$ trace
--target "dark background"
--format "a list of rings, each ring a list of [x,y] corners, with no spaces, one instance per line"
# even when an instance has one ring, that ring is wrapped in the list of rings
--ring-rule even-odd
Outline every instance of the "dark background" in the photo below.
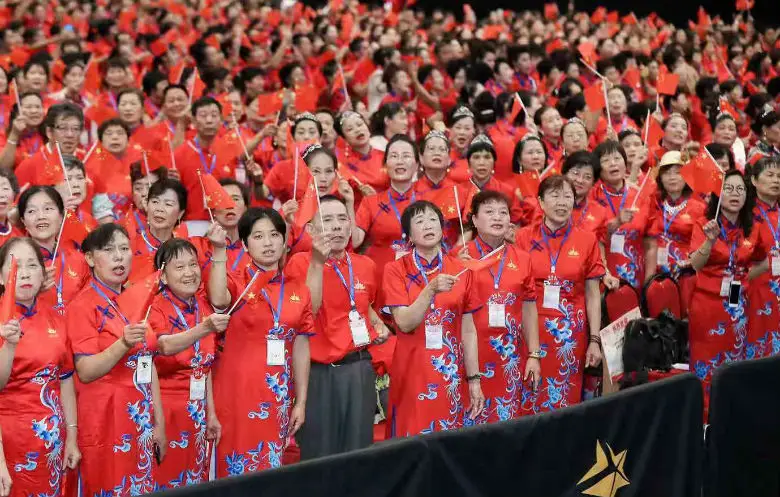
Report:
[[[735,12],[735,0],[708,0],[704,2],[688,0],[643,0],[639,1],[601,0],[575,0],[575,10],[592,12],[599,6],[603,6],[610,10],[618,10],[623,16],[632,11],[639,17],[643,17],[654,11],[662,18],[680,27],[687,27],[689,18],[695,20],[699,5],[705,5],[706,10],[712,15],[720,15],[727,22],[732,22]],[[512,0],[471,0],[470,4],[480,18],[491,10],[499,8],[518,10],[543,10],[544,0],[536,0],[531,2]],[[764,27],[777,27],[780,22],[780,0],[756,0],[755,8],[751,12],[759,28]],[[427,9],[442,8],[455,11],[458,16],[462,15],[462,2],[456,2],[440,0],[417,0],[417,6]],[[559,0],[558,5],[562,14],[567,8],[567,1]]]

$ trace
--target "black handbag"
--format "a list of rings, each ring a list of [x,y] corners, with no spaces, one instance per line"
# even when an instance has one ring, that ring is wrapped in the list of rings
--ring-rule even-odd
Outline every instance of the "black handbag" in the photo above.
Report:
[[[651,370],[669,371],[674,363],[688,363],[688,321],[676,319],[672,314],[663,311],[658,318],[652,319],[643,318],[634,320],[628,323],[625,330],[622,356],[624,376],[620,384],[622,388],[647,382],[647,372]]]

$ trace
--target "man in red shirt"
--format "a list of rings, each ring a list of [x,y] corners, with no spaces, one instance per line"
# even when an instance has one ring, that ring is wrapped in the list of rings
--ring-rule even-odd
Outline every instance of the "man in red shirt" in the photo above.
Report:
[[[372,308],[377,292],[375,264],[370,258],[345,251],[351,238],[352,221],[343,200],[331,195],[325,195],[320,200],[320,211],[307,227],[313,239],[312,253],[296,253],[286,265],[286,274],[292,280],[305,280],[311,294],[312,312],[315,317],[315,335],[310,339],[311,357],[311,370],[309,380],[309,396],[306,407],[306,421],[298,436],[302,460],[345,452],[369,446],[373,440],[373,426],[376,403],[375,376],[367,346],[387,341],[389,331]]]

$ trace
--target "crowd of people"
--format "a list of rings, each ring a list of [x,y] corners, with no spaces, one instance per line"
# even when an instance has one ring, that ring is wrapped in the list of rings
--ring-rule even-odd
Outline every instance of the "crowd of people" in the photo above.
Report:
[[[584,370],[601,368],[602,295],[632,287],[639,295],[657,278],[673,279],[683,292],[680,314],[690,319],[690,367],[708,392],[711,375],[722,364],[780,353],[780,41],[777,29],[760,27],[746,11],[727,21],[701,11],[687,26],[673,26],[655,14],[642,18],[599,9],[590,14],[547,4],[542,12],[495,11],[480,20],[467,3],[461,12],[418,12],[410,0],[373,4],[336,0],[316,9],[292,1],[275,8],[260,0],[18,1],[0,7],[0,280],[0,495],[137,495],[270,468],[369,446],[376,441],[554,412],[594,395]]]

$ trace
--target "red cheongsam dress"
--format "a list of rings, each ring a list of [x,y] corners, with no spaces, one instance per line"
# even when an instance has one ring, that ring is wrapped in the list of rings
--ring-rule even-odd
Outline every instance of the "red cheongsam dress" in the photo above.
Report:
[[[158,372],[162,403],[165,415],[168,446],[166,455],[161,465],[155,467],[155,481],[160,488],[174,488],[208,481],[209,456],[206,438],[206,380],[215,357],[216,344],[215,335],[210,334],[186,349],[172,356],[157,355],[154,361]],[[154,298],[149,320],[150,327],[157,337],[185,332],[194,327],[214,312],[204,294],[198,294],[188,302],[181,300],[167,288]]]
[[[60,495],[63,490],[66,425],[61,400],[61,381],[71,377],[73,372],[72,357],[67,346],[67,336],[60,316],[47,305],[34,305],[30,310],[17,303],[15,318],[20,320],[22,336],[17,346],[8,383],[0,393],[0,422],[7,467],[13,482],[10,496]],[[4,343],[0,337],[0,347]]]
[[[49,306],[63,314],[66,306],[82,289],[89,282],[91,271],[84,258],[83,254],[68,244],[63,243],[61,248],[57,251],[56,255],[43,248],[44,259],[47,266],[53,264],[55,269],[54,280],[54,287],[41,293],[39,300],[39,304]]]
[[[711,376],[722,364],[745,359],[745,351],[748,326],[747,301],[747,274],[755,249],[758,230],[754,229],[748,239],[744,235],[743,230],[722,217],[721,231],[713,246],[706,265],[698,271],[689,309],[690,368],[704,384],[705,413],[708,405]],[[694,226],[690,247],[691,252],[696,250],[707,240],[702,228],[707,219],[702,219]],[[738,306],[729,306],[728,283],[723,282],[725,277],[742,283]],[[726,291],[721,291],[724,286]]]
[[[648,214],[647,203],[640,200],[634,206],[634,199],[638,191],[625,185],[621,191],[615,191],[599,180],[591,191],[591,201],[597,202],[606,211],[605,224],[618,216],[621,209],[633,207],[637,209],[631,222],[621,225],[611,236],[605,228],[603,232],[602,242],[605,247],[607,265],[611,274],[627,282],[636,289],[640,289],[644,281],[644,238],[646,230]]]
[[[606,213],[603,207],[599,204],[586,196],[584,201],[578,205],[575,203],[572,213],[572,220],[574,227],[593,233],[599,238],[602,236],[606,221]],[[542,220],[540,215],[539,223]]]
[[[371,148],[368,154],[363,155],[353,149],[348,145],[343,149],[337,151],[337,155],[339,166],[348,168],[352,174],[363,184],[373,187],[375,191],[379,192],[387,189],[390,183],[386,169],[383,164],[383,153],[375,149]],[[354,188],[358,188],[359,184],[353,181],[350,185]]]
[[[461,428],[466,422],[465,412],[469,402],[461,334],[462,314],[473,312],[481,305],[473,288],[472,272],[466,271],[450,291],[437,294],[422,323],[410,333],[398,333],[396,349],[390,372],[388,430],[390,436],[407,436]],[[383,277],[385,305],[395,307],[411,305],[430,280],[440,273],[456,275],[464,268],[455,257],[439,255],[429,264],[413,252],[387,265]],[[441,326],[440,340],[426,341],[426,326]]]
[[[78,411],[83,414],[79,418],[79,445],[83,458],[80,464],[81,484],[81,495],[104,495],[127,496],[155,491],[153,476],[153,433],[154,421],[151,383],[146,383],[142,374],[136,374],[138,366],[146,364],[157,344],[153,333],[149,332],[146,341],[135,346],[104,376],[89,383],[77,382]],[[68,305],[66,315],[68,336],[76,363],[79,356],[97,354],[105,350],[122,337],[126,320],[120,312],[115,300],[117,294],[94,277]]]
[[[585,298],[585,287],[587,280],[601,278],[605,273],[597,240],[594,234],[568,225],[553,233],[542,223],[537,226],[524,228],[517,233],[516,242],[520,249],[528,251],[536,285],[539,322],[539,340],[542,353],[541,366],[541,383],[537,392],[524,392],[522,409],[527,413],[550,411],[577,404],[581,401],[585,354],[589,343],[589,330]],[[558,300],[551,298],[546,303],[544,294],[549,291],[547,287],[559,286]],[[555,272],[551,271],[554,260]]]
[[[769,270],[751,281],[747,294],[749,323],[747,335],[746,358],[750,359],[777,355],[780,351],[780,212],[777,205],[771,206],[756,198],[757,205],[754,209],[753,231],[757,231],[759,249],[754,254],[753,260],[754,264],[760,263],[764,257],[769,257]]]
[[[483,306],[473,314],[478,336],[479,364],[482,375],[481,386],[486,399],[485,409],[477,419],[477,423],[494,422],[517,418],[522,415],[521,404],[523,389],[522,385],[528,346],[524,341],[522,325],[523,321],[522,309],[525,302],[536,302],[536,290],[529,255],[516,246],[507,244],[499,263],[490,268],[473,274],[473,289]],[[480,259],[494,250],[478,236],[467,245],[468,253],[473,259]],[[501,315],[496,304],[504,306],[503,321],[499,321]],[[492,322],[490,315],[492,306],[494,314]]]
[[[647,236],[657,239],[657,272],[666,272],[676,278],[681,268],[680,263],[684,267],[688,267],[690,243],[694,224],[699,222],[707,207],[699,199],[692,197],[682,197],[677,202],[666,200],[655,206],[655,212],[648,226]]]
[[[445,176],[444,179],[437,184],[432,182],[425,174],[415,182],[414,188],[417,198],[421,200],[426,200],[433,203],[441,210],[444,219],[443,232],[443,247],[448,250],[452,248],[459,238],[460,234],[458,219],[458,213],[455,202],[453,188],[457,185],[449,176]]]
[[[244,474],[281,466],[283,452],[287,444],[290,416],[294,401],[293,343],[298,335],[312,335],[314,328],[309,291],[303,282],[293,282],[281,275],[276,275],[266,286],[254,285],[234,310],[224,337],[224,346],[214,367],[213,380],[216,412],[222,427],[222,439],[217,447],[216,472],[218,478]],[[249,267],[228,276],[228,289],[235,300],[250,282],[255,269]],[[271,361],[270,346],[281,354]],[[280,341],[281,348],[271,344]]]

